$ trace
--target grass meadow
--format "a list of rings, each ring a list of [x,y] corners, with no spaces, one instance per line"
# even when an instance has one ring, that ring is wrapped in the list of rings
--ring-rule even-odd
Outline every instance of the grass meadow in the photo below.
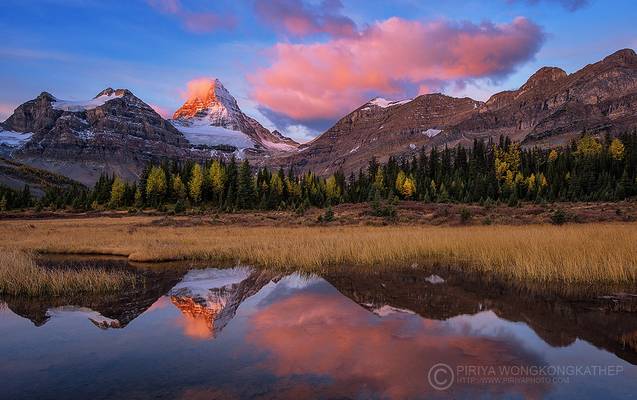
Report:
[[[558,226],[549,225],[444,227],[428,226],[332,226],[292,227],[262,226],[258,227],[213,225],[205,223],[189,224],[187,219],[166,224],[154,217],[126,217],[118,218],[57,219],[51,220],[16,220],[0,222],[0,245],[3,249],[1,263],[4,271],[13,263],[25,271],[31,271],[33,265],[20,256],[20,252],[75,254],[99,254],[127,256],[131,262],[150,262],[188,260],[233,261],[269,268],[287,268],[319,273],[324,268],[345,268],[357,266],[367,268],[421,264],[444,264],[453,268],[489,273],[504,279],[536,282],[593,283],[632,283],[637,281],[637,225],[630,223],[595,223]],[[122,277],[106,278],[102,287],[121,284]],[[55,287],[38,289],[42,284],[34,283],[30,293],[44,290],[55,291]]]

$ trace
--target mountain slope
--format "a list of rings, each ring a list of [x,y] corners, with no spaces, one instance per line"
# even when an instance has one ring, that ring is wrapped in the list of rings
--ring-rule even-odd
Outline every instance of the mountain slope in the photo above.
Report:
[[[14,190],[22,190],[25,186],[29,186],[31,194],[39,197],[43,195],[48,188],[67,188],[74,185],[80,185],[80,183],[63,176],[40,169],[35,168],[10,160],[0,157],[0,184],[8,187]]]
[[[455,98],[439,94],[421,95],[415,99],[396,102],[390,102],[384,99],[375,99],[365,104],[340,120],[335,125],[313,141],[300,147],[298,153],[278,161],[283,165],[290,164],[303,169],[309,169],[321,175],[330,174],[339,169],[349,172],[365,166],[374,155],[383,162],[391,155],[412,152],[424,145],[441,144],[447,139],[446,130],[480,107],[482,103],[468,98]]]
[[[290,139],[277,133],[272,133],[254,119],[244,114],[239,107],[235,99],[227,90],[219,80],[215,79],[207,83],[207,87],[203,92],[192,94],[186,102],[174,113],[172,123],[192,144],[214,148],[220,146],[230,146],[241,152],[256,155],[266,153],[275,153],[295,150],[299,144]]]

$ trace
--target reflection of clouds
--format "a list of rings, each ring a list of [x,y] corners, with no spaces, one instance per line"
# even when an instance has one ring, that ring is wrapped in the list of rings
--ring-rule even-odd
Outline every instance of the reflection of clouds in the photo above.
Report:
[[[378,318],[344,298],[318,293],[303,293],[272,303],[253,315],[247,340],[261,348],[269,354],[261,365],[279,377],[309,374],[328,378],[330,385],[327,389],[331,395],[358,396],[362,387],[382,397],[399,398],[419,396],[433,391],[426,380],[427,372],[432,365],[442,362],[452,365],[537,365],[538,361],[510,337],[467,336],[468,328],[452,329],[444,322],[403,316]],[[528,384],[519,387],[478,385],[474,388],[482,393],[519,393],[527,397],[540,397],[548,387],[542,385]],[[465,391],[473,388],[459,384],[453,387],[453,391]],[[470,322],[468,317],[462,324]]]

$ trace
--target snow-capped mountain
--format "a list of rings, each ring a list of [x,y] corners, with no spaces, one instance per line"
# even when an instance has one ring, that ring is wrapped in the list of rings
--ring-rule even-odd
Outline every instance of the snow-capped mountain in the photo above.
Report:
[[[225,158],[235,155],[248,158],[255,163],[276,154],[283,154],[297,149],[298,143],[275,132],[271,132],[241,111],[236,101],[219,80],[210,81],[210,88],[203,96],[190,98],[176,113],[173,122],[164,119],[147,104],[128,90],[107,88],[88,100],[63,100],[43,91],[38,97],[17,107],[12,115],[0,125],[0,156],[63,175],[89,185],[93,184],[101,174],[115,174],[127,180],[137,180],[148,162],[160,162],[167,159],[201,161],[212,158]]]
[[[223,85],[219,79],[209,81],[207,90],[202,93],[194,94],[174,113],[172,123],[188,140],[192,145],[216,148],[222,147],[233,148],[241,155],[247,151],[254,153],[277,153],[297,150],[298,143],[276,132],[270,132],[254,119],[244,114],[239,107],[236,100]]]
[[[203,158],[204,154],[195,153],[182,134],[144,102],[128,90],[107,88],[89,100],[62,100],[46,92],[41,93],[38,97],[19,106],[14,112],[0,127],[0,147],[3,155],[35,167],[55,172],[87,184],[92,184],[102,173],[115,174],[126,179],[136,179],[149,161],[158,162],[166,158],[179,159]]]

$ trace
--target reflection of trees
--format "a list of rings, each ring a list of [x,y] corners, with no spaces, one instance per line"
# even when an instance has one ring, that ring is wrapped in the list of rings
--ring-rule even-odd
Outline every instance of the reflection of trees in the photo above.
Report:
[[[43,326],[48,320],[47,310],[67,306],[74,306],[90,309],[113,321],[106,323],[102,321],[93,321],[95,325],[101,328],[123,328],[153,305],[156,301],[174,286],[183,277],[184,271],[179,269],[163,269],[159,270],[137,270],[131,271],[136,274],[140,283],[135,288],[121,293],[99,294],[84,294],[72,296],[47,297],[43,298],[7,297],[2,298],[14,313],[30,320],[37,326]]]

